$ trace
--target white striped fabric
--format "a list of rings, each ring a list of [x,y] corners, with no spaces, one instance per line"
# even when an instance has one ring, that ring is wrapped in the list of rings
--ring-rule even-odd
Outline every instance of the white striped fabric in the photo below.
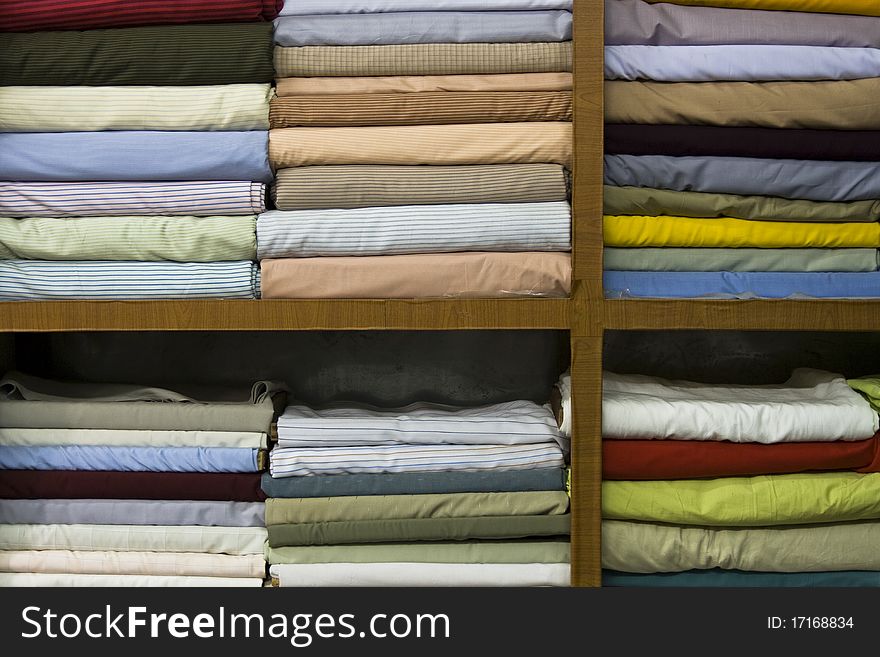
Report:
[[[0,262],[0,301],[15,301],[66,299],[90,300],[115,299],[256,298],[259,288],[259,269],[252,261],[210,263],[133,262],[90,262],[9,260]]]
[[[265,210],[265,184],[256,182],[244,181],[194,181],[183,182],[0,182],[0,215],[14,217],[110,216],[139,215],[183,215],[198,216],[259,214]]]
[[[554,415],[549,405],[542,406],[530,401],[519,400],[474,408],[463,408],[424,403],[418,403],[395,409],[381,409],[363,405],[337,405],[317,411],[301,405],[289,405],[277,422],[279,447],[316,447],[414,444],[452,444],[507,445],[559,442],[560,435]]]
[[[346,474],[391,473],[451,471],[478,472],[564,467],[563,453],[556,443],[516,445],[411,445],[311,448],[275,448],[270,454],[270,471],[273,478]]]
[[[263,578],[244,578],[222,577],[139,575],[75,574],[18,573],[0,573],[0,588],[11,587],[123,587],[127,588],[158,587],[196,588],[211,587],[234,588],[258,588],[263,586]]]

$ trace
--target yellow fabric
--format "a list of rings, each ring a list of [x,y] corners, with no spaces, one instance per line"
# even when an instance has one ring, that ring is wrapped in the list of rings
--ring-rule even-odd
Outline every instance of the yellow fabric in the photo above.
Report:
[[[813,223],[757,221],[727,218],[714,219],[662,216],[605,216],[604,218],[604,240],[606,246],[621,247],[690,247],[733,248],[737,247],[772,248],[835,247],[841,248],[880,247],[880,223]]]
[[[674,4],[682,5],[767,10],[785,10],[789,11],[849,14],[872,16],[880,16],[880,3],[876,0],[674,0]],[[651,3],[668,2],[670,0],[646,0]]]

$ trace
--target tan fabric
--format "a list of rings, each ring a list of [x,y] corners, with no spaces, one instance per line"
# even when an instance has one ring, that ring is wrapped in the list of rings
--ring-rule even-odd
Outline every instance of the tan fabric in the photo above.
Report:
[[[380,298],[451,297],[568,296],[571,285],[571,263],[569,254],[561,253],[474,253],[357,257],[336,257],[266,260],[262,261],[262,298]]]
[[[510,74],[469,75],[405,76],[340,77],[302,77],[282,78],[277,81],[277,96],[385,93],[437,92],[441,91],[454,92],[537,92],[570,91],[572,87],[572,73],[516,73]]]
[[[819,129],[880,129],[880,81],[879,77],[848,81],[811,81],[681,83],[613,81],[605,82],[605,118],[608,123],[662,124],[696,124],[700,125]]]
[[[572,152],[572,125],[566,122],[540,122],[535,123],[471,124],[388,127],[287,128],[270,131],[269,149],[270,161],[274,168],[316,165],[349,164],[413,165],[425,164],[440,165],[540,163],[554,163],[570,167]]]

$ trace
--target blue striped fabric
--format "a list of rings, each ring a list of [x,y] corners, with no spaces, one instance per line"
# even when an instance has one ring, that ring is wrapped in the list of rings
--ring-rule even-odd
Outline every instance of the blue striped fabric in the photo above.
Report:
[[[257,459],[258,450],[246,448],[153,447],[71,446],[0,446],[0,469],[13,470],[68,470],[91,471],[166,472],[211,472],[215,473],[246,472],[258,472]]]

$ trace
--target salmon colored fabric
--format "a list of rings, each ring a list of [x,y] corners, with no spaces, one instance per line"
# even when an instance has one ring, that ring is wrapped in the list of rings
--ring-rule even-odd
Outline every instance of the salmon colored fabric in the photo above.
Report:
[[[277,80],[277,93],[278,97],[301,95],[326,95],[349,94],[435,92],[444,91],[451,92],[538,91],[547,92],[572,90],[572,73],[524,73],[518,74],[406,76],[321,77],[304,77],[282,78]]]

